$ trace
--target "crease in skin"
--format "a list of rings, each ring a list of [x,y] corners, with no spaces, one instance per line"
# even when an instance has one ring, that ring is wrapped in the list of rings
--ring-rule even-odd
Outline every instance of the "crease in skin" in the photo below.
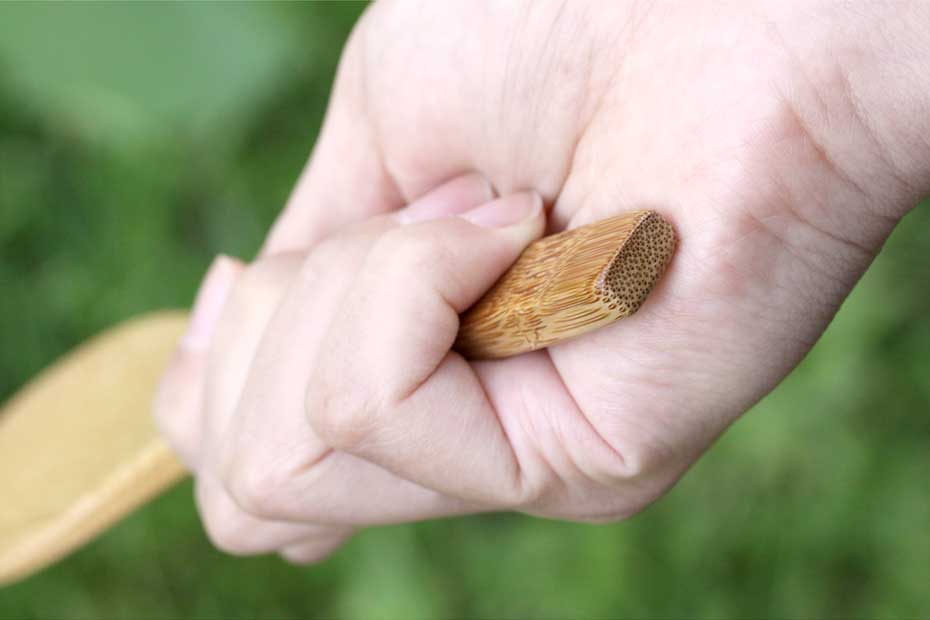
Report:
[[[383,209],[382,213],[393,211],[413,202],[418,196],[410,196],[401,191],[395,175],[386,162],[383,137],[373,121],[370,113],[371,103],[370,89],[369,46],[367,27],[363,25],[360,29],[362,32],[360,48],[357,62],[361,65],[360,78],[362,85],[361,92],[358,96],[362,103],[361,115],[375,150],[379,167],[389,186],[389,192],[394,198],[393,205]],[[371,19],[365,20],[373,7],[369,7],[363,16],[361,24],[367,24]],[[428,190],[420,193],[425,194]]]
[[[610,443],[595,427],[591,421],[584,413],[571,390],[558,371],[557,367],[547,351],[542,351],[549,372],[558,382],[560,390],[565,396],[570,406],[569,414],[581,423],[585,430],[606,452],[607,458],[615,459],[614,465],[617,471],[623,472],[628,471],[626,459],[622,452]],[[566,449],[565,455],[575,471],[590,480],[603,483],[596,472],[589,471],[581,466],[577,455]],[[552,468],[554,472],[567,488],[570,486],[566,479]],[[565,412],[561,409],[558,413],[560,422],[564,421]],[[556,441],[556,445],[567,446],[576,445],[576,442],[561,443]],[[586,453],[583,458],[590,458],[590,453]]]
[[[611,69],[603,89],[595,96],[593,107],[587,117],[580,122],[576,138],[571,146],[565,172],[559,184],[549,224],[548,234],[579,226],[593,221],[588,212],[596,185],[592,184],[580,198],[575,200],[576,205],[573,211],[563,215],[564,191],[571,181],[575,172],[579,169],[579,155],[584,141],[590,134],[591,127],[600,116],[611,95],[618,89],[621,77],[627,69],[630,50],[636,40],[641,34],[654,6],[653,2],[646,2],[646,6],[638,16],[631,16],[626,23],[629,27],[619,30],[613,37],[607,47],[620,57],[616,62],[610,63]],[[588,82],[593,81],[596,63],[594,56],[594,44],[590,45],[588,59]],[[638,1],[634,3],[631,13],[635,14],[642,3]],[[585,103],[591,98],[591,89],[584,89],[586,98]],[[622,102],[622,96],[617,103]],[[632,208],[636,205],[627,205]]]
[[[453,154],[447,156],[454,164],[439,169],[426,181],[414,174],[408,176],[387,152],[383,127],[375,126],[371,132],[376,138],[381,161],[393,188],[408,201],[424,186],[434,185],[443,179],[473,170],[485,174],[500,195],[521,189],[535,189],[541,193],[550,209],[548,233],[565,228],[567,220],[559,215],[559,207],[560,196],[575,164],[574,155],[578,144],[600,107],[602,98],[623,68],[611,66],[609,78],[596,80],[599,88],[591,87],[592,76],[605,62],[594,59],[593,42],[587,48],[586,56],[575,54],[570,59],[572,69],[585,65],[585,75],[571,74],[574,82],[571,108],[580,110],[571,127],[557,127],[560,136],[575,136],[565,148],[565,154],[555,166],[537,160],[515,161],[513,157],[501,162],[490,161],[481,153],[502,136],[514,131],[510,123],[492,131],[485,125],[482,130],[487,138],[478,145],[472,144],[458,147]],[[542,111],[548,106],[551,111],[550,116],[563,114],[563,107],[555,109],[544,100],[535,99],[530,102],[531,111],[515,119],[525,127],[518,133],[533,136],[542,131],[553,131]],[[501,88],[495,89],[499,95],[494,107],[507,110],[511,108],[515,90],[526,87],[513,84],[507,77],[513,70],[513,55],[507,52]],[[544,72],[546,85],[542,90],[551,90],[565,87],[559,80],[566,68],[563,64],[556,67],[550,59],[550,69],[531,72],[531,76]],[[557,37],[565,26],[550,19],[547,37]],[[480,87],[475,94],[484,102],[481,109],[487,109],[491,101],[488,89]],[[554,55],[544,50],[531,58],[539,67]],[[525,28],[513,28],[511,44],[517,45]],[[613,36],[618,41],[630,35],[628,29]],[[525,152],[515,146],[512,151],[519,153]],[[532,4],[527,4],[526,11],[532,10]],[[535,154],[545,149],[531,149]],[[528,73],[521,69],[520,75]]]
[[[480,390],[484,400],[495,420],[504,444],[507,448],[512,469],[509,476],[511,481],[508,486],[514,490],[513,496],[519,498],[517,504],[521,503],[527,496],[527,490],[529,486],[529,481],[519,454],[518,444],[513,441],[513,436],[507,424],[500,414],[494,400],[481,378],[481,373],[473,368],[471,372],[476,383]]]
[[[858,193],[864,204],[882,203],[883,209],[869,208],[869,215],[884,220],[889,231],[904,213],[884,213],[898,203],[917,203],[922,197],[922,192],[902,171],[902,166],[895,162],[892,149],[882,140],[874,117],[866,112],[867,106],[852,76],[856,70],[848,65],[848,57],[860,58],[853,50],[838,48],[825,68],[820,69],[827,74],[818,83],[803,58],[804,51],[797,49],[797,42],[792,46],[775,19],[767,15],[759,17],[765,27],[765,33],[788,60],[791,69],[789,76],[800,76],[815,100],[823,122],[831,127],[831,111],[835,114],[838,108],[844,113],[843,118],[852,120],[869,147],[868,151],[876,158],[892,183],[880,183],[880,176],[863,169],[854,173],[835,162],[824,142],[817,137],[796,102],[791,99],[783,89],[776,87],[783,100],[789,105],[813,143],[817,144],[835,173]],[[839,95],[831,107],[827,94]]]

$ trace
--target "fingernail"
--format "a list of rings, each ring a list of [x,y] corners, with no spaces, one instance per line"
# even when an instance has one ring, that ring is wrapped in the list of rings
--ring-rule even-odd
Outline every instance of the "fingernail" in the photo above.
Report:
[[[495,195],[491,184],[485,176],[476,172],[459,176],[447,182],[419,198],[403,209],[397,212],[396,218],[403,224],[418,222],[459,214],[493,199]]]
[[[487,203],[462,215],[463,218],[479,226],[490,228],[501,228],[517,224],[535,215],[542,210],[543,204],[541,196],[536,191],[528,191],[510,195]]]
[[[224,255],[218,255],[210,266],[197,294],[194,304],[188,329],[181,341],[182,346],[192,349],[206,349],[210,342],[216,324],[228,296],[238,275],[242,268],[242,262]]]

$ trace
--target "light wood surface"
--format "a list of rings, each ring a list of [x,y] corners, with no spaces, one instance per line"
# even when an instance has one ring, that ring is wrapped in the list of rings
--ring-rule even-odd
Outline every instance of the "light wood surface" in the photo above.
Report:
[[[186,312],[169,311],[146,315],[108,330],[50,366],[0,409],[0,585],[23,578],[70,553],[183,477],[186,473],[159,436],[149,411],[160,376],[187,322]],[[584,333],[635,312],[666,268],[676,243],[671,227],[655,212],[642,210],[548,237],[531,245],[491,291],[463,316],[456,347],[471,358],[501,357],[535,349]]]
[[[114,328],[78,348],[39,375],[0,410],[0,585],[26,576],[69,553],[184,476],[184,470],[160,438],[150,415],[150,404],[158,379],[187,321],[185,312],[166,312],[147,315]]]

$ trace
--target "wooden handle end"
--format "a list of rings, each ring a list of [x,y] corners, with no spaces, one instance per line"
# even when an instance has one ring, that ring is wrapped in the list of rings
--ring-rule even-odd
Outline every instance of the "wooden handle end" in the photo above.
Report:
[[[636,312],[667,268],[675,248],[676,239],[672,226],[656,212],[647,210],[628,213],[541,239],[528,247],[499,282],[462,316],[455,348],[470,359],[489,359],[506,357],[538,349],[585,333]]]

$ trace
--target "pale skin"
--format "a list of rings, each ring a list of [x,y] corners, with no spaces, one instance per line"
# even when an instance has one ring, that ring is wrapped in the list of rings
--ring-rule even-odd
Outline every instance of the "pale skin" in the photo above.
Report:
[[[926,3],[709,2],[565,3],[384,3],[364,15],[346,48],[323,132],[292,196],[253,264],[218,259],[197,296],[194,324],[163,379],[155,415],[166,436],[195,475],[198,505],[209,536],[221,549],[238,554],[277,552],[295,562],[318,562],[345,542],[357,528],[485,511],[511,510],[560,519],[603,522],[628,518],[661,496],[732,422],[777,385],[810,349],[899,220],[930,190],[930,5]],[[674,225],[681,242],[667,275],[636,315],[575,340],[506,360],[470,363],[451,350],[459,314],[498,278],[526,245],[541,235],[642,207],[656,209]]]

